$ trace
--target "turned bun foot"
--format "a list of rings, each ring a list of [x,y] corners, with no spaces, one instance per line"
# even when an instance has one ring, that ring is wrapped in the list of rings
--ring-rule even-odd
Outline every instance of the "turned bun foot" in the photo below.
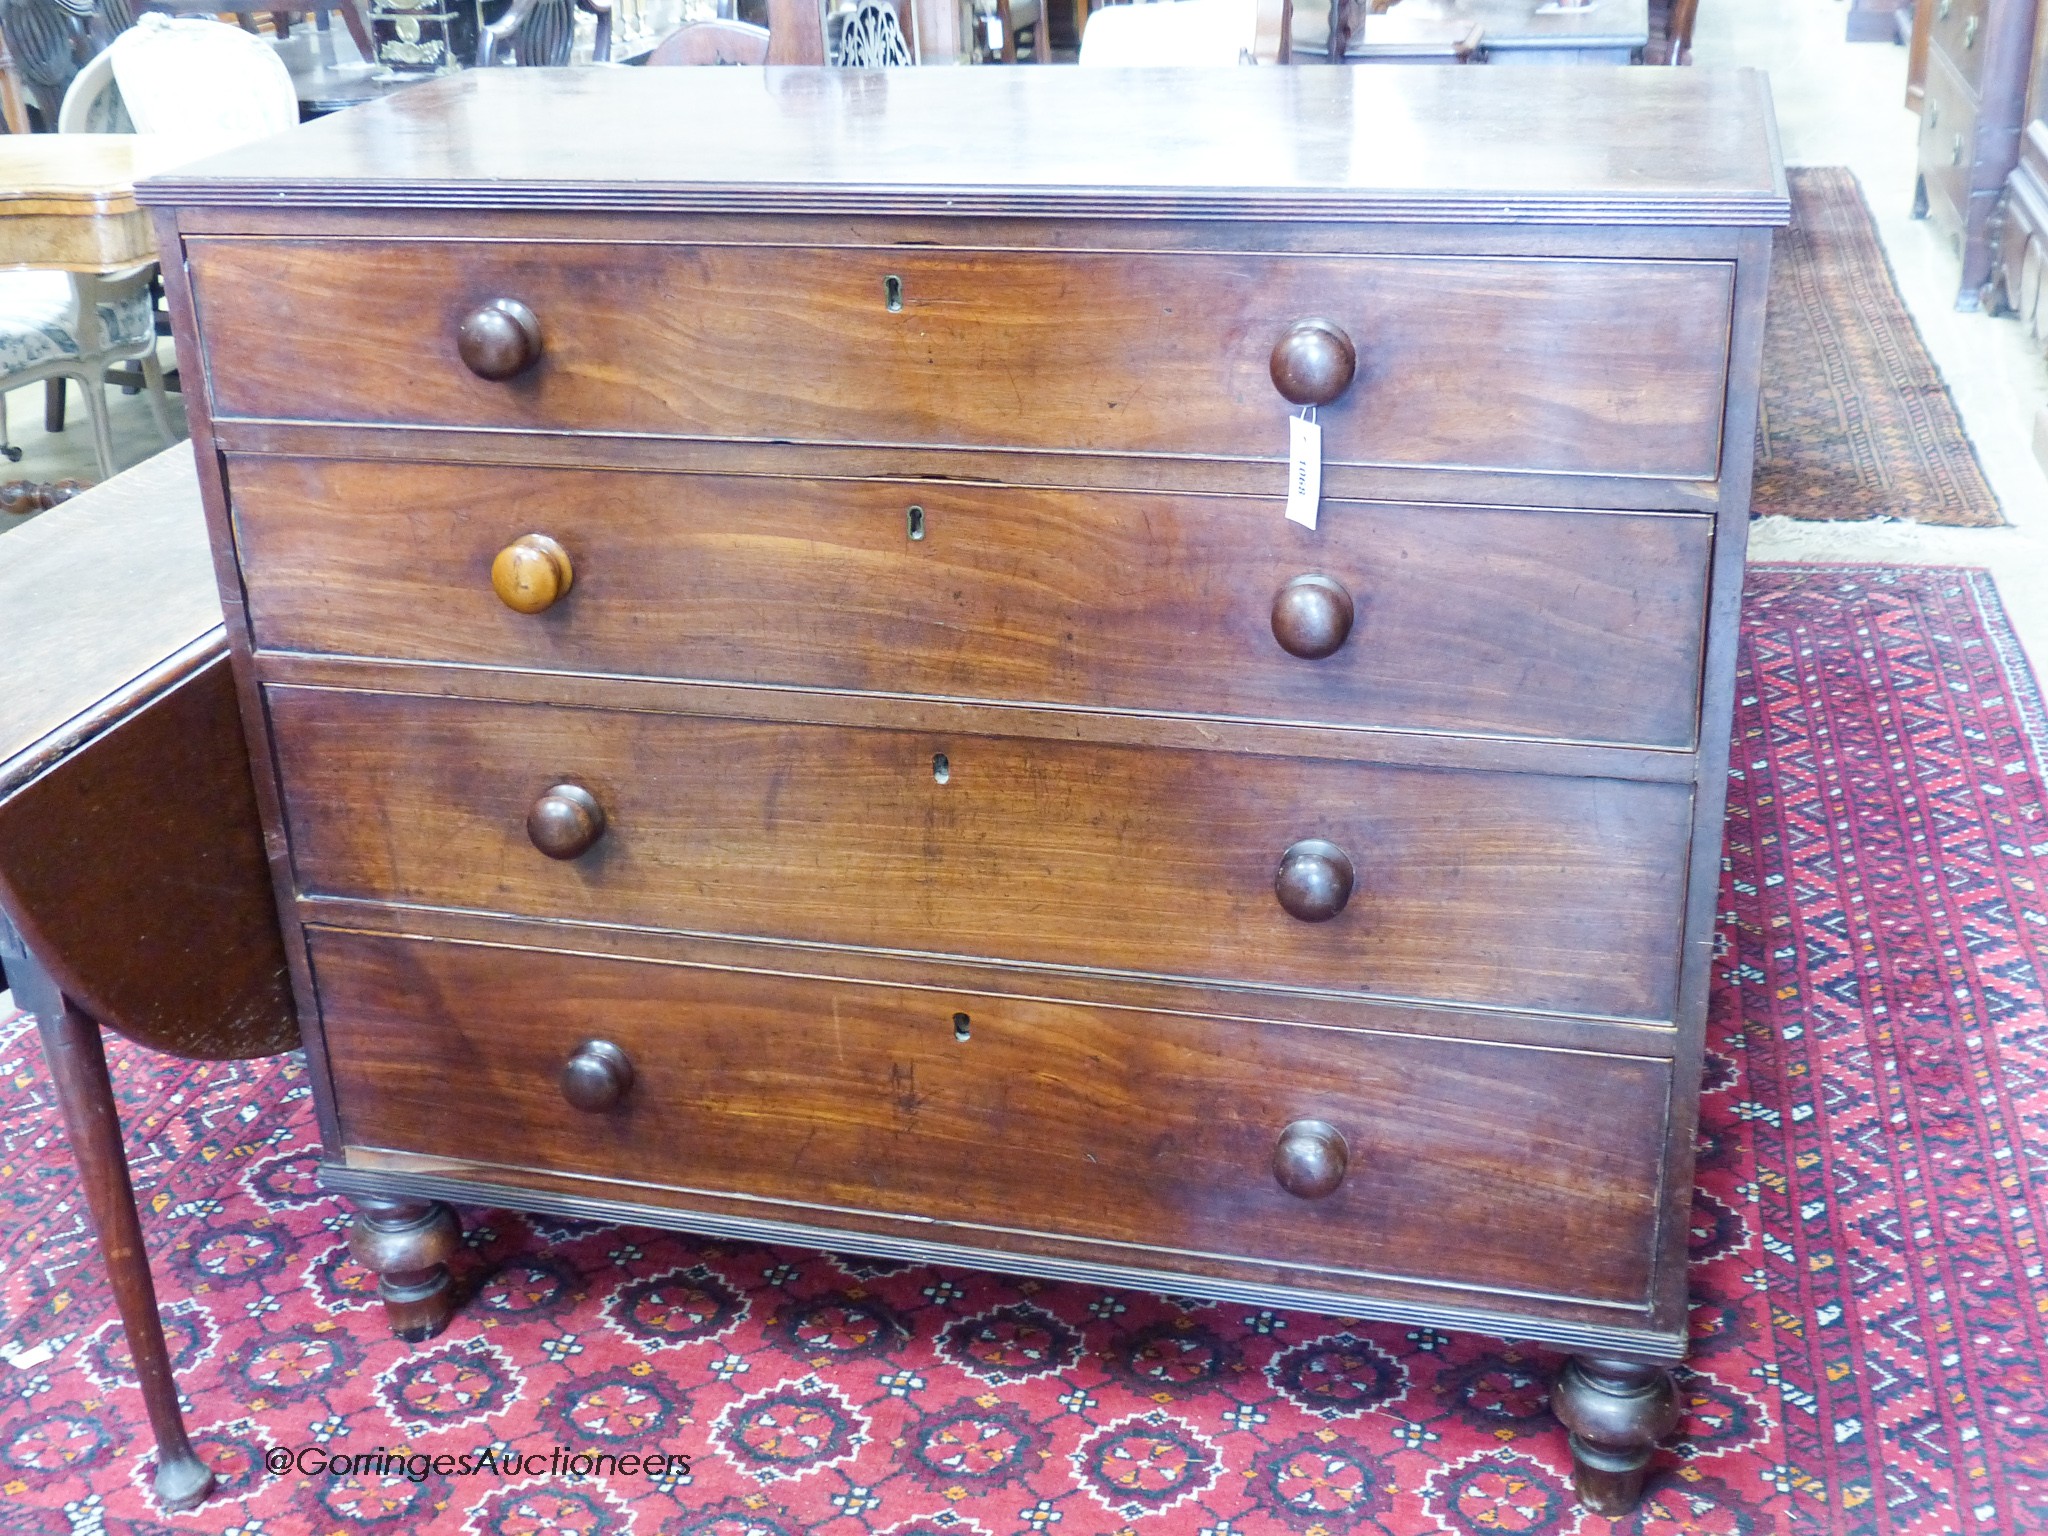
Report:
[[[1678,1396],[1670,1371],[1662,1365],[1602,1357],[1583,1356],[1570,1359],[1559,1378],[1552,1396],[1554,1414],[1569,1432],[1576,1492],[1583,1506],[1597,1514],[1615,1518],[1633,1511],[1641,1496],[1647,1465],[1655,1445],[1675,1428],[1679,1418]]]
[[[364,1197],[355,1200],[358,1212],[349,1237],[353,1258],[379,1276],[379,1289],[393,1333],[410,1343],[432,1338],[444,1328],[454,1309],[453,1283],[446,1262],[460,1244],[460,1228],[450,1207],[436,1202]]]

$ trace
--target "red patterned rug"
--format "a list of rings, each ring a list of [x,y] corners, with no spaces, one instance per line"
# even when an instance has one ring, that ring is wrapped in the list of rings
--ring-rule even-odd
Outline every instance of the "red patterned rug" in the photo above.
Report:
[[[2041,706],[1986,577],[1962,570],[1781,567],[1754,571],[1747,610],[1694,1249],[1697,1350],[1683,1386],[1689,1414],[1637,1517],[1615,1524],[1574,1511],[1562,1438],[1544,1408],[1553,1355],[1496,1340],[471,1211],[465,1280],[475,1295],[444,1337],[414,1348],[391,1338],[342,1244],[342,1210],[312,1187],[313,1128],[300,1064],[190,1065],[119,1049],[115,1064],[191,1424],[223,1491],[200,1511],[168,1520],[150,1502],[143,1415],[26,1021],[0,1024],[0,1388],[0,1529],[12,1536],[405,1532],[897,1536],[1336,1536],[1348,1532],[1863,1532],[1926,1536],[2048,1528],[2041,1247],[2048,1104],[2048,1022],[2039,970],[2048,918]],[[657,1470],[574,1480],[503,1463],[557,1449],[657,1455]],[[387,1448],[476,1459],[456,1472],[266,1471],[273,1456],[311,1468]]]

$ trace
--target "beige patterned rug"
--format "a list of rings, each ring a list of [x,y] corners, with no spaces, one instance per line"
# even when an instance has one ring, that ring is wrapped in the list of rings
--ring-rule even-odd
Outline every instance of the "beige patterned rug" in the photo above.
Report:
[[[1901,519],[1953,526],[1999,526],[2006,522],[1961,425],[1955,406],[1893,283],[1869,210],[1851,171],[1829,167],[1789,170],[1793,226],[1778,233],[1766,330],[1759,449],[1753,506],[1758,514],[1829,520]]]

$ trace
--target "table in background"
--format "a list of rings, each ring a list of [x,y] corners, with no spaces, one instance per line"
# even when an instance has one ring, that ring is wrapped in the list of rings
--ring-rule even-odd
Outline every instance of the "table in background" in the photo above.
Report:
[[[339,29],[295,27],[289,37],[275,41],[274,47],[293,79],[302,118],[319,117],[388,95],[428,77],[400,78],[380,77],[378,66],[364,58],[351,37]]]
[[[1541,4],[1538,0],[1456,0],[1452,5],[1408,0],[1368,19],[1351,55],[1356,58],[1359,44],[1372,46],[1376,32],[1397,19],[1427,17],[1471,22],[1480,28],[1482,61],[1498,65],[1529,64],[1629,64],[1639,56],[1649,39],[1648,0],[1597,0],[1586,6],[1568,7]]]
[[[110,134],[8,134],[0,140],[0,268],[44,268],[78,272],[114,271],[152,261],[157,250],[150,219],[138,209],[133,193],[139,146],[137,136]]]
[[[35,1016],[158,1446],[157,1494],[167,1509],[185,1509],[205,1498],[213,1480],[185,1436],[99,1033],[103,1025],[154,1049],[210,1060],[271,1055],[298,1044],[273,897],[248,770],[191,450],[181,444],[3,536],[0,552],[0,842],[0,953],[17,1003]]]

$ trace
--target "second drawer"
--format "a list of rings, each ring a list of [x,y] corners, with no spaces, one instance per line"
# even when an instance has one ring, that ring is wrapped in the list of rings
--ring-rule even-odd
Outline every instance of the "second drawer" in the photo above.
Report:
[[[236,524],[258,645],[271,649],[1290,721],[1539,737],[1684,749],[1693,743],[1712,525],[1708,517],[1330,502],[1315,533],[1284,520],[1277,501],[1162,494],[246,458],[230,464]],[[570,575],[523,599],[537,611],[516,611],[493,592],[493,562],[537,533],[561,547]]]
[[[660,928],[1663,1021],[1673,1016],[1692,800],[1690,785],[1474,771],[1439,771],[1217,752],[745,721],[279,686],[267,689],[296,874],[303,893]]]

